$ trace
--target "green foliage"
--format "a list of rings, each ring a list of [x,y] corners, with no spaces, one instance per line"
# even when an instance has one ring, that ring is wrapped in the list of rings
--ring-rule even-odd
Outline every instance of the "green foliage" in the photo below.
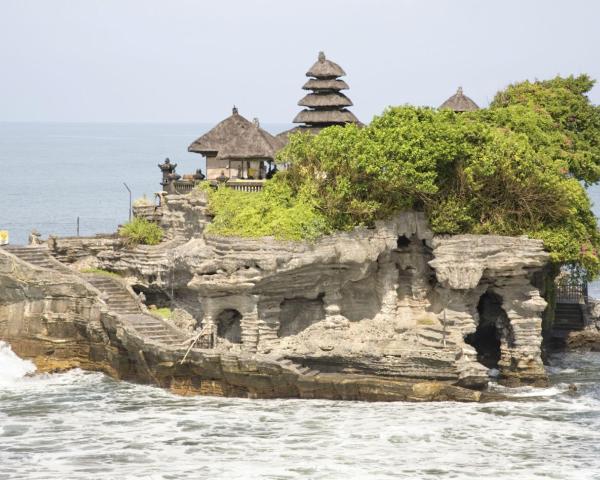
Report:
[[[170,319],[172,314],[172,310],[166,307],[161,308],[151,309],[150,308],[150,313],[161,318],[166,319]]]
[[[315,199],[305,195],[292,196],[290,187],[283,182],[274,180],[267,184],[262,191],[253,193],[234,190],[225,186],[221,186],[215,190],[211,189],[207,190],[211,212],[215,216],[213,220],[207,227],[207,232],[222,235],[249,237],[272,236],[278,239],[287,239],[291,240],[312,239],[330,231],[326,224],[324,219],[315,208]]]
[[[353,125],[323,129],[317,136],[299,133],[291,135],[289,145],[279,153],[279,162],[289,164],[289,169],[278,173],[261,194],[246,194],[222,188],[209,194],[211,207],[216,216],[209,230],[221,234],[247,236],[273,235],[279,238],[304,239],[337,230],[348,230],[358,225],[369,226],[399,210],[411,208],[425,211],[435,233],[467,233],[512,235],[526,235],[543,240],[554,262],[578,264],[591,276],[600,272],[600,236],[584,185],[600,181],[600,110],[591,104],[586,95],[593,83],[587,76],[516,84],[497,94],[491,108],[460,114],[450,111],[406,106],[389,108],[363,129]]]
[[[90,273],[107,276],[112,277],[121,277],[118,273],[105,270],[97,268],[87,268],[80,271],[83,273]]]
[[[600,181],[600,107],[592,104],[586,95],[596,83],[585,74],[577,77],[571,76],[565,78],[557,77],[551,80],[531,82],[527,81],[512,85],[497,94],[491,105],[491,109],[502,108],[519,105],[525,107],[538,116],[539,123],[535,128],[545,131],[545,136],[552,139],[551,152],[560,156],[567,162],[568,170],[573,176],[589,185]],[[506,123],[511,129],[532,135],[531,125],[518,125],[510,122]],[[535,142],[537,138],[531,138]]]
[[[123,225],[119,230],[119,235],[127,240],[127,242],[133,245],[141,244],[150,245],[155,245],[160,243],[164,234],[163,230],[156,224],[145,219],[137,217]]]

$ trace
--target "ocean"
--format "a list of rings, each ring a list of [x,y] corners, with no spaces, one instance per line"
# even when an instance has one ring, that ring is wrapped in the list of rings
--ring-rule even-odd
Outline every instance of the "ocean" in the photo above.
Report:
[[[115,381],[101,374],[74,370],[67,373],[29,376],[34,366],[16,357],[9,346],[0,342],[0,480],[27,479],[256,479],[469,479],[478,478],[513,479],[600,479],[600,353],[554,355],[549,368],[552,386],[546,389],[514,389],[514,401],[483,404],[437,403],[372,403],[292,400],[255,400],[202,397],[179,397],[161,389]],[[25,243],[33,227],[43,234],[75,235],[79,216],[81,235],[112,232],[128,218],[129,196],[123,182],[132,189],[133,199],[159,191],[160,174],[157,164],[167,157],[178,164],[179,174],[205,167],[199,155],[187,153],[187,146],[212,125],[202,124],[48,124],[0,123],[0,230],[8,229],[12,243]],[[591,188],[590,195],[599,204],[600,188]],[[273,132],[283,131],[288,125],[266,125]],[[576,384],[576,393],[567,387]]]
[[[600,353],[557,355],[550,360],[551,387],[543,389],[523,388],[513,391],[514,400],[481,404],[456,403],[375,403],[305,400],[256,400],[177,396],[158,388],[115,381],[101,374],[74,370],[66,373],[25,377],[34,370],[30,363],[17,358],[7,345],[0,343],[0,480],[191,479],[351,480],[356,479],[544,479],[571,480],[600,479]],[[576,384],[576,393],[567,387]]]
[[[77,218],[79,217],[80,235],[114,232],[119,225],[128,220],[129,208],[129,193],[124,183],[131,189],[133,200],[144,195],[151,199],[160,189],[161,173],[157,165],[167,157],[178,164],[177,173],[192,173],[198,168],[206,169],[202,155],[187,152],[188,145],[214,125],[208,124],[96,124],[40,123],[0,123],[0,230],[8,230],[11,244],[26,244],[30,232],[35,228],[45,237],[50,234],[62,236],[73,236],[77,234]],[[270,124],[263,127],[276,133],[291,127],[286,124]]]

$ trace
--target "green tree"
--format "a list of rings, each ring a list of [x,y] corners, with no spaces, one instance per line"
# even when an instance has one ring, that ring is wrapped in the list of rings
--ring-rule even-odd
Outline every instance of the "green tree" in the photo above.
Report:
[[[538,127],[545,131],[545,135],[533,138],[531,140],[552,141],[554,154],[560,153],[561,157],[567,162],[568,170],[573,176],[589,185],[600,181],[600,107],[592,104],[587,95],[596,82],[586,75],[575,76],[570,76],[565,78],[559,77],[549,80],[531,82],[527,81],[514,84],[497,93],[491,105],[491,109],[502,108],[519,105],[538,115],[538,120],[545,117]],[[507,118],[506,126],[516,131],[533,134],[532,124],[516,123]],[[554,129],[554,136],[549,130]],[[526,117],[519,115],[520,120]]]

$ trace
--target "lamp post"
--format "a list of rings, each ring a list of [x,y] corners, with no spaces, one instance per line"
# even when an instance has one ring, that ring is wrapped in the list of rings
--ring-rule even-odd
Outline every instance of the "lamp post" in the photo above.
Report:
[[[129,222],[131,222],[132,210],[132,193],[130,189],[126,183],[124,181],[123,184],[129,193]]]

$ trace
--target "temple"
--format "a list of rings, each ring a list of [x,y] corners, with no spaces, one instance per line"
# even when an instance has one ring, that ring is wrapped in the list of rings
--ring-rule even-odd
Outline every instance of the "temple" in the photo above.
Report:
[[[211,130],[194,141],[188,148],[189,152],[200,153],[206,157],[206,179],[211,180],[217,180],[226,176],[228,180],[264,180],[274,161],[276,152],[282,147],[281,142],[265,130],[261,128],[257,119],[251,122],[238,113],[238,109],[234,107],[230,116],[218,124]]]
[[[457,92],[440,105],[439,109],[449,109],[454,111],[458,113],[462,112],[466,112],[479,110],[478,106],[472,99],[465,95],[464,95],[462,87],[458,87]]]
[[[287,144],[289,135],[296,132],[305,132],[316,134],[324,128],[332,126],[342,126],[350,124],[363,125],[349,109],[353,104],[349,97],[341,91],[350,89],[348,84],[340,78],[346,75],[345,71],[336,63],[327,58],[323,52],[319,52],[317,60],[306,73],[308,79],[301,88],[309,92],[297,103],[304,108],[294,117],[293,122],[298,125],[275,136],[260,127],[258,119],[251,121],[242,116],[234,105],[231,115],[194,141],[188,148],[189,152],[198,153],[206,157],[206,175],[198,168],[195,173],[181,176],[175,172],[176,164],[167,160],[159,166],[162,173],[161,187],[168,193],[188,193],[202,181],[208,181],[215,187],[219,184],[238,190],[253,192],[261,191],[265,182],[277,171],[276,154]],[[460,86],[456,93],[446,100],[439,108],[462,112],[474,111],[479,109],[476,103],[464,94]]]

